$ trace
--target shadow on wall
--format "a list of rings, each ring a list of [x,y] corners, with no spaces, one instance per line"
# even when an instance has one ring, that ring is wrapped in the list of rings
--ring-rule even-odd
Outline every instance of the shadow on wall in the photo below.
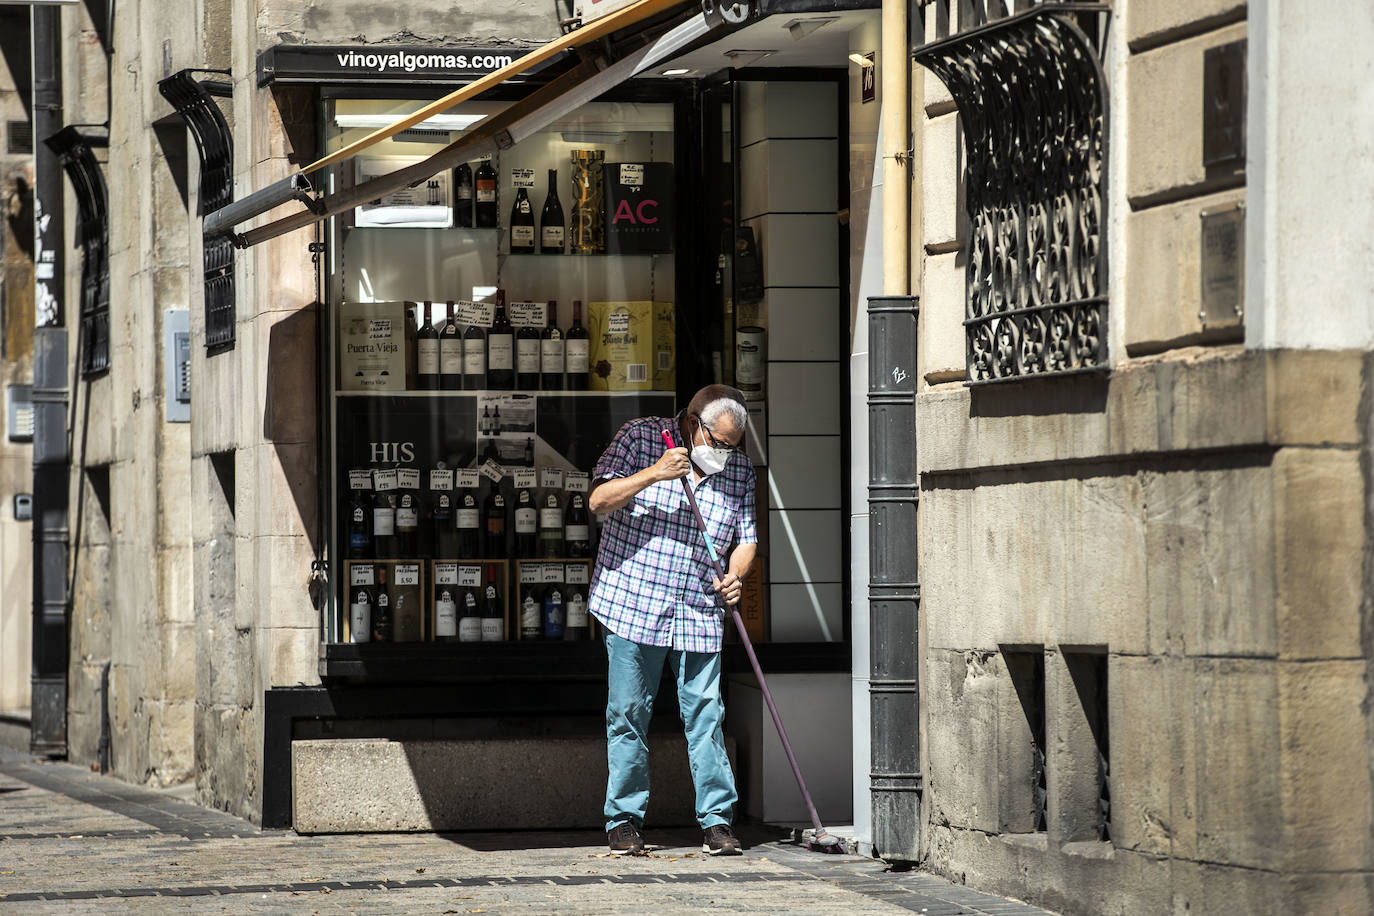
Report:
[[[273,445],[302,524],[315,551],[321,551],[323,534],[318,496],[319,452],[318,448],[319,382],[317,375],[317,322],[321,307],[319,303],[313,303],[286,316],[273,325],[269,333],[266,390],[263,418],[263,438]]]
[[[1059,378],[1030,376],[1023,382],[1011,382],[970,388],[969,417],[1045,416],[1063,414],[1105,413],[1109,385],[1105,376],[1091,376],[1076,375]]]

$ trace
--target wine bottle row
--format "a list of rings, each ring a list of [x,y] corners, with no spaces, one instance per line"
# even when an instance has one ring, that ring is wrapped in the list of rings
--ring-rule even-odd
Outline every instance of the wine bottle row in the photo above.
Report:
[[[582,302],[574,301],[572,323],[565,331],[558,327],[556,300],[548,301],[546,323],[542,329],[531,325],[513,326],[508,315],[504,290],[497,290],[494,321],[489,329],[475,323],[460,328],[455,300],[449,300],[438,316],[440,324],[435,325],[435,308],[431,300],[407,310],[410,326],[407,330],[407,366],[414,366],[412,388],[420,390],[513,390],[538,391],[587,390],[589,370],[589,337],[582,321]],[[414,311],[420,311],[423,323],[415,327]]]
[[[508,226],[510,254],[565,254],[567,239],[567,219],[557,191],[558,171],[548,168],[548,188],[537,224],[527,187],[517,187]],[[454,169],[455,200],[454,205],[454,222],[457,227],[498,228],[498,174],[489,160],[481,160],[475,172],[467,162]]]
[[[528,479],[518,481],[523,485],[508,487],[467,470],[457,479],[453,470],[440,467],[431,472],[428,492],[421,490],[421,472],[416,468],[360,469],[350,472],[347,547],[349,559],[424,558],[464,560],[520,558],[584,558],[592,556],[594,524],[585,499],[585,474],[574,478],[570,491],[556,486],[537,487]]]

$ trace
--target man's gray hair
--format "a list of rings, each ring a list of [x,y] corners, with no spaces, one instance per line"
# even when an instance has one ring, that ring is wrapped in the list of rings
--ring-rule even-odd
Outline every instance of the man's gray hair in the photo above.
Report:
[[[722,414],[729,414],[733,419],[735,428],[741,431],[745,429],[748,420],[747,409],[738,401],[729,397],[722,397],[709,402],[700,412],[701,423],[713,427]]]

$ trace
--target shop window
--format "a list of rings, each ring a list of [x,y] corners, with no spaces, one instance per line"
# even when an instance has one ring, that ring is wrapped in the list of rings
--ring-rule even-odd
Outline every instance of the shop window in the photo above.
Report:
[[[591,102],[541,132],[486,159],[464,163],[408,189],[370,201],[330,223],[329,325],[332,444],[330,467],[335,594],[323,626],[327,642],[352,644],[454,642],[543,645],[590,641],[598,635],[586,612],[586,594],[600,529],[586,502],[592,467],[618,428],[632,417],[675,415],[679,403],[678,326],[698,318],[678,295],[677,103],[657,101]],[[485,100],[433,118],[339,166],[328,179],[341,188],[416,162],[505,104]],[[327,153],[421,106],[420,102],[339,98],[325,103]]]

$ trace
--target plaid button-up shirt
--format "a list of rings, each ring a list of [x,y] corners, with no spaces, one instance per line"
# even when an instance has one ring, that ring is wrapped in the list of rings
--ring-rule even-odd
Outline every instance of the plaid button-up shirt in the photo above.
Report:
[[[705,653],[720,652],[723,630],[723,614],[712,584],[714,576],[708,552],[679,480],[653,483],[606,517],[589,593],[588,610],[615,635],[637,643]],[[755,514],[755,471],[747,457],[736,451],[720,473],[703,477],[693,491],[723,566],[734,545],[757,542]],[[654,464],[667,449],[660,432],[666,428],[679,437],[676,421],[664,418],[642,418],[624,424],[597,463],[592,477],[596,481],[630,476]]]

